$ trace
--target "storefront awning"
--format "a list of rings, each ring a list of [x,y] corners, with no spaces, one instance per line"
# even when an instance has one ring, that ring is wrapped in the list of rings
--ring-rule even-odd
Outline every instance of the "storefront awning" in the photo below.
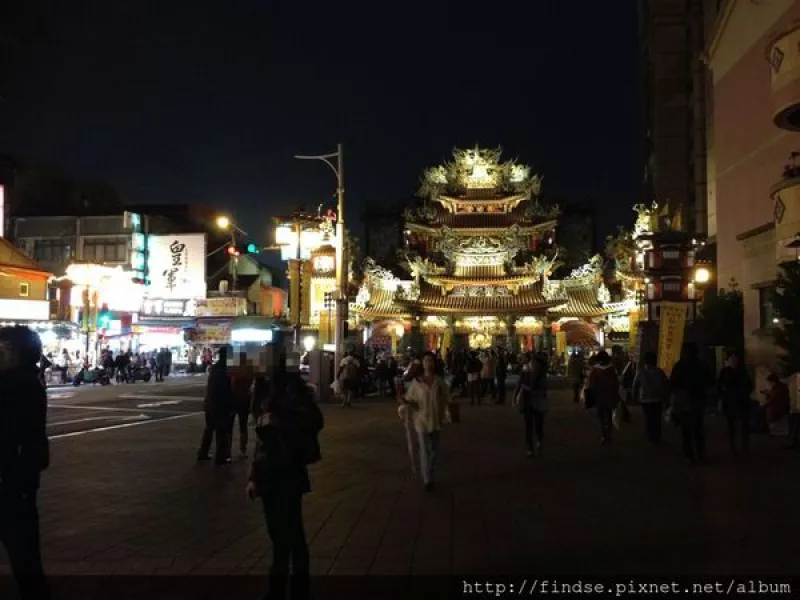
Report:
[[[194,318],[180,317],[168,318],[159,318],[139,319],[134,325],[134,327],[151,327],[188,329],[195,327],[195,322]]]
[[[273,317],[255,316],[242,316],[234,318],[232,328],[234,330],[250,329],[259,330],[270,330],[276,328],[276,321]]]

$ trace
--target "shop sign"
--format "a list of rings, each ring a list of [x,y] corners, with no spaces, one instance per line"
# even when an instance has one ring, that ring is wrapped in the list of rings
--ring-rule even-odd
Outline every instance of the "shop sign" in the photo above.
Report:
[[[196,300],[190,299],[146,298],[142,304],[141,316],[146,317],[193,317],[196,313]]]
[[[214,345],[225,344],[230,344],[231,340],[232,323],[222,323],[224,324],[204,325],[199,325],[195,330],[192,336],[192,342],[196,344]]]
[[[149,235],[147,243],[147,272],[150,283],[147,288],[148,297],[162,299],[195,299],[204,298],[206,293],[205,277],[206,273],[206,243],[205,234],[176,234],[174,235]]]
[[[0,299],[0,318],[4,319],[27,320],[48,320],[50,315],[50,306],[48,301],[12,299]]]
[[[247,314],[247,299],[238,297],[217,297],[213,298],[202,299],[197,301],[196,317],[229,317],[242,316]]]

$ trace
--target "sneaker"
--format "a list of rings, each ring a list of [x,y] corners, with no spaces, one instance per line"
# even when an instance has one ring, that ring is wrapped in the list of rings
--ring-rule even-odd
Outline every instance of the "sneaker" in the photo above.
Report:
[[[221,461],[215,461],[215,466],[222,466],[229,465],[232,463],[232,459],[228,458],[225,459]]]
[[[208,461],[212,459],[213,458],[209,455],[198,455],[197,459],[199,462]]]

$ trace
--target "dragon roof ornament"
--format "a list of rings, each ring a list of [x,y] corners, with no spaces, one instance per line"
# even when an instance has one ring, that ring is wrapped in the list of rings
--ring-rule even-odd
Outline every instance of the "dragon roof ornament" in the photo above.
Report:
[[[506,194],[521,194],[528,198],[538,195],[541,188],[541,176],[532,174],[529,167],[519,164],[514,160],[501,162],[502,148],[481,148],[477,145],[473,148],[464,150],[456,148],[452,150],[453,161],[424,170],[422,182],[418,195],[427,198],[434,198],[445,193],[456,196],[464,194],[468,189],[478,189],[493,190]]]

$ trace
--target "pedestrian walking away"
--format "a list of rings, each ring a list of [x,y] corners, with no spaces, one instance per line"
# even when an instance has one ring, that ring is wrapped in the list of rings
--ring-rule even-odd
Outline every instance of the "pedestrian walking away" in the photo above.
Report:
[[[37,365],[42,353],[41,343],[37,334],[26,326],[0,328],[0,543],[4,546],[22,600],[48,600],[50,594],[42,563],[37,498],[41,474],[49,465],[49,446],[46,431],[47,398],[45,389],[40,380]]]
[[[684,455],[689,463],[705,462],[706,455],[705,448],[705,430],[706,388],[710,379],[710,373],[705,364],[699,359],[697,345],[688,341],[683,345],[680,359],[673,368],[670,377],[672,415],[681,429]]]
[[[249,472],[246,493],[250,499],[260,498],[269,537],[273,546],[269,599],[287,598],[287,591],[292,599],[303,600],[309,597],[309,583],[310,561],[302,514],[302,497],[311,491],[308,466],[322,459],[317,436],[324,426],[324,418],[313,398],[313,393],[299,375],[300,356],[294,354],[288,357],[280,357],[278,370],[270,382],[265,376],[256,376],[253,388],[253,400],[254,416],[257,421],[255,451]]]
[[[612,422],[613,412],[620,403],[620,396],[619,392],[620,386],[618,377],[608,352],[602,351],[596,355],[596,363],[590,371],[587,384],[587,390],[591,390],[594,400],[601,431],[601,443],[605,445],[610,444],[611,440],[613,427]]]
[[[224,465],[231,462],[229,454],[230,444],[228,438],[233,410],[231,382],[227,366],[227,348],[223,347],[219,352],[218,360],[209,371],[204,402],[205,424],[200,446],[197,457],[199,461],[211,460],[210,449],[213,440],[216,436],[216,451],[214,457],[215,465]]]
[[[660,443],[662,439],[662,423],[664,407],[669,397],[669,380],[664,372],[657,365],[657,355],[653,352],[648,352],[644,355],[643,366],[636,374],[632,384],[632,398],[636,400],[641,404],[644,416],[645,426],[645,435],[647,442],[651,445]]]
[[[435,468],[439,450],[441,428],[449,421],[448,404],[450,397],[450,390],[442,377],[436,374],[436,359],[434,353],[428,352],[422,357],[423,374],[412,382],[403,402],[411,413],[411,418],[418,436],[421,472],[426,491],[433,490]]]
[[[549,404],[547,392],[547,369],[546,358],[531,353],[526,358],[514,396],[514,404],[518,406],[524,420],[525,428],[525,436],[528,456],[541,455],[544,436],[544,425],[545,415],[549,408]]]
[[[741,447],[746,453],[749,449],[750,427],[750,407],[752,403],[751,397],[754,387],[752,380],[743,365],[739,355],[735,350],[728,354],[725,367],[720,372],[717,388],[720,410],[725,416],[727,423],[729,444],[732,454],[736,455],[738,451],[737,444],[737,428],[741,433]]]
[[[248,424],[250,412],[253,377],[246,367],[246,354],[242,353],[240,360],[241,370],[231,376],[232,402],[233,412],[229,424],[228,436],[229,448],[228,456],[233,456],[233,439],[237,419],[238,421],[239,445],[240,456],[245,457],[247,453],[248,439],[249,435]]]

